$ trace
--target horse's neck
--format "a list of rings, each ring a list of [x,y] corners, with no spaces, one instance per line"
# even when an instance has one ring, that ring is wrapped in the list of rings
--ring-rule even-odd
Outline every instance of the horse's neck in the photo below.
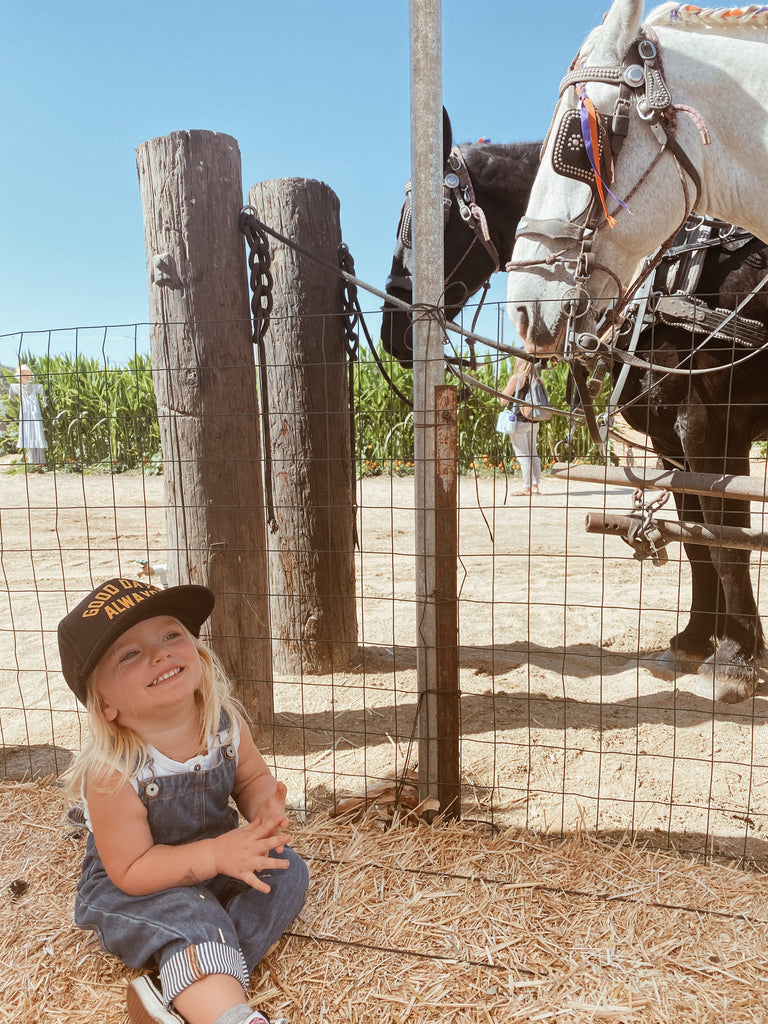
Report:
[[[473,146],[468,161],[478,203],[483,209],[488,222],[489,232],[499,254],[502,266],[511,258],[518,223],[525,211],[534,177],[538,166],[538,157],[541,143],[514,143],[503,145]]]
[[[678,138],[702,171],[702,197],[697,211],[744,227],[768,242],[768,208],[764,196],[768,163],[768,30],[760,31],[761,41],[745,36],[697,32],[657,27],[667,81],[675,104],[684,105],[688,110],[678,111]],[[711,138],[710,145],[703,146],[694,116],[702,117]]]

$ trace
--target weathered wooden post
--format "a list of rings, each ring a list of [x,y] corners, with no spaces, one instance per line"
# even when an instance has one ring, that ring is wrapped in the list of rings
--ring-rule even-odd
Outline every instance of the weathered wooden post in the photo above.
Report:
[[[233,137],[206,131],[181,131],[143,143],[138,149],[137,162],[144,215],[151,329],[152,368],[160,425],[167,504],[167,555],[170,582],[197,582],[211,587],[218,598],[210,626],[214,646],[254,724],[263,736],[273,719],[272,678],[265,527],[257,401],[244,240],[239,228],[242,188],[239,147]]]
[[[268,535],[272,628],[276,669],[285,672],[327,672],[350,665],[358,656],[354,555],[355,521],[355,481],[351,442],[341,283],[338,274],[294,248],[271,242],[274,311],[266,334],[268,414],[271,450],[264,455],[272,460],[273,499],[276,530]],[[328,186],[315,180],[292,178],[261,182],[251,187],[248,199],[259,221],[336,267],[341,236],[338,198]]]

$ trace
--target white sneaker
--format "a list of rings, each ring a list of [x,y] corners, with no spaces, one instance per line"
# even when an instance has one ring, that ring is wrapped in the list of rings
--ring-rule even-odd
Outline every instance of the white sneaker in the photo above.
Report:
[[[184,1018],[172,1009],[166,1008],[161,994],[148,975],[143,975],[128,984],[126,997],[129,1020],[133,1024],[180,1024],[184,1024]]]

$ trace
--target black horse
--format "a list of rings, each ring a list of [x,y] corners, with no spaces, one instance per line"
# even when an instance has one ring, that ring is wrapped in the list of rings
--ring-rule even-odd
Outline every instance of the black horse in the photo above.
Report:
[[[748,475],[750,444],[768,431],[768,349],[736,345],[731,339],[706,341],[688,328],[658,322],[641,333],[636,354],[654,364],[715,372],[670,375],[631,365],[621,397],[621,413],[630,426],[648,435],[665,468],[683,468],[692,472]],[[730,702],[744,701],[754,693],[764,649],[763,633],[750,576],[749,551],[685,543],[693,574],[689,622],[658,658],[654,671],[669,678],[696,668],[712,684],[714,699]],[[483,211],[491,246],[480,244],[481,219],[462,217],[459,202],[450,203],[445,226],[445,306],[452,319],[493,272],[503,267],[511,256],[515,229],[526,205],[537,164],[540,144],[480,145],[457,146],[474,191],[474,209]],[[766,276],[768,246],[744,233],[706,250],[695,294],[711,308],[732,309]],[[689,494],[674,494],[680,519],[687,522],[746,527],[751,523],[749,502]],[[396,298],[410,302],[411,253],[407,231],[409,200],[404,204],[387,292]],[[381,335],[384,348],[406,366],[412,361],[409,314],[385,303]],[[768,295],[759,291],[739,313],[763,326],[768,324]],[[444,137],[445,172],[450,174],[458,161],[446,118]],[[616,362],[610,369],[615,383],[622,364]]]

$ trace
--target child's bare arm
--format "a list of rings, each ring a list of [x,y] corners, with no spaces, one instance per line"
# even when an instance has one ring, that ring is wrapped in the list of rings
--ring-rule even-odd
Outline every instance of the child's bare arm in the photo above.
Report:
[[[270,887],[254,873],[269,868],[288,867],[288,861],[267,857],[271,850],[280,850],[291,838],[283,829],[284,816],[261,819],[217,837],[173,846],[154,843],[143,804],[131,786],[126,784],[116,792],[90,787],[87,794],[89,811],[97,847],[106,871],[113,883],[130,895],[144,895],[172,887],[199,883],[220,873],[241,879],[260,891],[268,892]]]
[[[285,800],[287,792],[285,785],[275,779],[261,754],[256,747],[247,724],[240,718],[240,742],[238,754],[238,766],[233,791],[233,796],[240,811],[249,822],[258,818],[265,822],[268,818],[276,818],[285,822],[281,827],[287,827],[287,820],[284,816]]]

